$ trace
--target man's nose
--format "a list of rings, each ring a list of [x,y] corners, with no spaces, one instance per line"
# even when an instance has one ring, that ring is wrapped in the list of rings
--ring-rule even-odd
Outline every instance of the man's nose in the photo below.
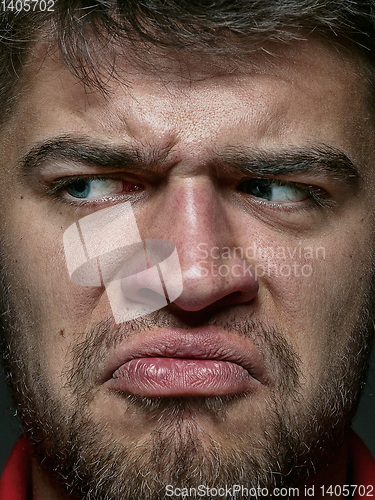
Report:
[[[241,246],[243,235],[236,234],[235,225],[230,215],[230,205],[217,191],[213,183],[207,180],[184,180],[177,181],[155,204],[154,209],[144,216],[140,229],[142,234],[146,232],[148,238],[160,238],[171,241],[176,245],[182,276],[183,291],[173,303],[184,311],[198,311],[214,305],[223,307],[249,302],[256,296],[259,286],[254,267],[246,260],[244,250]]]

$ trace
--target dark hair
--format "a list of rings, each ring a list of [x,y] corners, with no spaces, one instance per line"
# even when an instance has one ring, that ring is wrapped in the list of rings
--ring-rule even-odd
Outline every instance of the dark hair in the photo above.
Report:
[[[109,60],[112,65],[111,71],[115,73],[115,55],[125,40],[135,48],[141,61],[143,52],[152,46],[175,51],[189,50],[198,53],[235,58],[259,49],[265,41],[269,42],[284,43],[310,33],[334,41],[348,41],[359,50],[372,65],[375,45],[375,0],[169,0],[54,0],[54,12],[27,11],[23,8],[5,11],[1,2],[0,29],[0,102],[1,110],[0,123],[11,107],[12,101],[17,95],[17,86],[31,46],[44,35],[58,46],[69,69],[87,85],[105,90],[103,75],[109,70]],[[23,6],[26,0],[13,0],[15,6]],[[6,6],[11,0],[5,0]]]

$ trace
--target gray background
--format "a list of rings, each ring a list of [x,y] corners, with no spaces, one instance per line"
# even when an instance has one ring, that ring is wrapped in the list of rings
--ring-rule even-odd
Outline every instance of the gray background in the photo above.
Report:
[[[354,423],[354,428],[367,445],[375,458],[375,349],[372,355],[372,360],[370,372],[358,413]],[[17,420],[11,407],[11,403],[7,388],[1,370],[0,377],[0,440],[1,444],[0,455],[0,470],[2,471],[8,456],[16,440],[20,433],[20,429]]]

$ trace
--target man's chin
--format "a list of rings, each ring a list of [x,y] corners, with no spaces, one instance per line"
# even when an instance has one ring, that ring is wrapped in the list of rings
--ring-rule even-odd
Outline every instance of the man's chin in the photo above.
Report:
[[[115,395],[115,405],[107,409],[103,401],[94,401],[90,411],[92,419],[103,424],[117,442],[125,446],[131,441],[139,443],[146,443],[155,436],[170,435],[170,443],[178,448],[181,440],[185,434],[195,441],[200,443],[203,447],[211,445],[212,440],[222,444],[228,442],[232,446],[233,440],[239,442],[248,430],[250,417],[252,423],[251,428],[254,438],[262,427],[260,423],[259,407],[263,406],[260,401],[248,401],[255,396],[244,393],[213,397],[179,397],[157,398],[141,397],[122,393]]]
[[[229,484],[241,484],[256,488],[260,485],[272,488],[279,474],[272,474],[278,469],[279,454],[271,452],[279,432],[267,438],[265,432],[256,433],[256,425],[247,426],[249,431],[236,434],[236,427],[227,410],[238,402],[241,397],[211,398],[164,398],[150,399],[128,396],[128,402],[139,417],[134,423],[135,429],[142,427],[141,435],[120,434],[120,428],[113,429],[106,423],[94,421],[89,412],[82,413],[70,427],[67,435],[59,436],[58,442],[52,443],[45,440],[45,448],[40,450],[46,473],[64,481],[67,488],[77,493],[80,498],[87,498],[119,500],[157,500],[165,499],[166,485],[188,488],[195,488],[203,484],[212,487]],[[274,432],[276,422],[268,421],[268,425]]]

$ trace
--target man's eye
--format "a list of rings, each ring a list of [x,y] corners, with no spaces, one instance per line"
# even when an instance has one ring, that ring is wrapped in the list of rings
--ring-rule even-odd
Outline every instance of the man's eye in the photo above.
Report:
[[[97,178],[93,179],[78,178],[64,184],[64,191],[71,197],[79,199],[99,199],[139,190],[141,187],[133,183],[126,182],[120,179],[109,179],[105,178],[103,179]]]
[[[254,178],[241,182],[236,189],[245,193],[261,199],[277,203],[299,202],[309,198],[308,190],[297,184],[275,179],[259,178]]]

